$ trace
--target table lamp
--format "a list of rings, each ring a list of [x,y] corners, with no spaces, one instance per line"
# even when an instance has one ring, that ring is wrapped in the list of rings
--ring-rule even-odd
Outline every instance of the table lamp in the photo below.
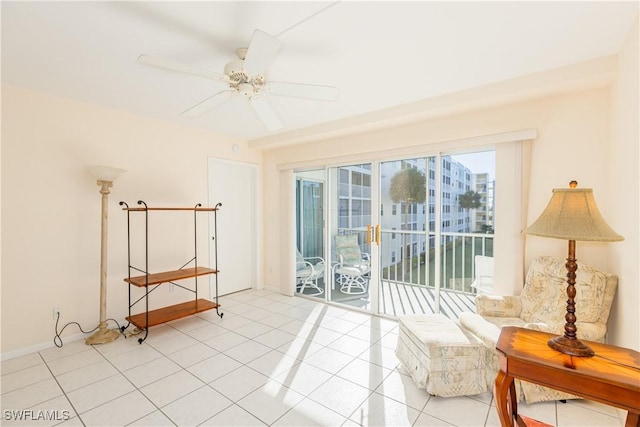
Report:
[[[592,188],[579,189],[577,181],[571,181],[568,188],[553,189],[552,197],[549,203],[538,219],[525,230],[525,234],[568,240],[567,277],[568,286],[566,291],[568,296],[565,320],[564,335],[549,340],[548,345],[552,348],[565,354],[584,357],[594,356],[593,350],[575,337],[577,332],[574,300],[576,293],[575,284],[577,265],[575,255],[575,241],[592,241],[607,242],[620,241],[625,239],[616,233],[605,221],[599,211],[594,198]]]

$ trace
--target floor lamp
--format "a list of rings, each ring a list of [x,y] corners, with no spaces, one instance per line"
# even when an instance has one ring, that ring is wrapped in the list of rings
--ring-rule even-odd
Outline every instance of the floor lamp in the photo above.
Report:
[[[594,198],[592,188],[577,189],[577,181],[570,181],[570,188],[554,189],[550,202],[537,220],[525,230],[525,234],[568,240],[567,277],[568,286],[566,291],[568,296],[565,320],[564,335],[549,340],[548,345],[552,348],[562,353],[577,356],[586,357],[595,355],[593,350],[575,337],[577,332],[574,300],[576,293],[575,284],[577,265],[575,254],[575,241],[590,241],[609,242],[620,241],[625,239],[616,233],[605,221],[599,211]]]
[[[108,209],[108,196],[114,180],[126,170],[109,167],[101,166],[89,166],[88,169],[93,176],[97,179],[97,184],[100,188],[100,193],[102,197],[101,222],[101,250],[100,273],[100,314],[98,330],[84,341],[87,345],[102,344],[108,343],[118,338],[120,334],[119,329],[107,329],[106,314],[107,251]]]

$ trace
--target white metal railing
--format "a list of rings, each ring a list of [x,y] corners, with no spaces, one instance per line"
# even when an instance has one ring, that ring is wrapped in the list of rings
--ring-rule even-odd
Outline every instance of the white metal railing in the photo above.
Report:
[[[436,238],[435,233],[429,233],[414,231],[382,230],[381,235],[380,260],[382,280],[405,285],[415,285],[435,288],[436,282],[435,272]],[[474,261],[476,255],[493,256],[493,234],[441,232],[440,259],[441,257],[440,280],[440,289],[471,293],[476,293],[471,284],[475,276]]]
[[[434,232],[402,230],[381,230],[380,257],[381,280],[404,285],[426,286],[436,288],[435,268],[436,236]],[[471,287],[475,274],[474,260],[476,255],[493,256],[493,234],[473,233],[441,232],[441,243],[439,247],[441,263],[440,274],[440,289],[469,293],[475,293],[475,289]],[[340,228],[337,234],[357,234],[362,252],[371,252],[366,243],[367,239],[367,228]]]

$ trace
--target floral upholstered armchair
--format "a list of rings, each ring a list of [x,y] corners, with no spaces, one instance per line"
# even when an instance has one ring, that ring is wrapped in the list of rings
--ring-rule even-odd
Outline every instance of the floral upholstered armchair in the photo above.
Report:
[[[562,335],[564,334],[566,303],[567,272],[564,260],[543,256],[534,260],[527,273],[521,296],[502,296],[481,294],[476,297],[476,313],[461,313],[459,320],[461,326],[481,340],[484,344],[488,386],[492,388],[498,368],[498,358],[495,347],[502,326],[517,326]],[[601,272],[590,266],[579,263],[576,275],[576,322],[578,338],[591,341],[604,342],[607,330],[607,322],[619,279],[614,275]],[[527,403],[532,402],[575,398],[573,396],[529,383],[517,381],[516,388],[518,399],[525,398]]]

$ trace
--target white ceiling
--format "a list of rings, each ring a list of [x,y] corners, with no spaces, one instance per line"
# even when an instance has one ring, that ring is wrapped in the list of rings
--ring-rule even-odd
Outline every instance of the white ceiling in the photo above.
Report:
[[[296,131],[299,136],[319,125],[342,124],[345,119],[429,99],[617,53],[638,14],[638,2],[456,2],[379,2],[375,1],[309,2],[2,2],[2,82],[129,112],[204,128],[223,134],[251,141],[276,141]],[[337,86],[340,92],[338,102],[323,102],[272,96],[268,98],[286,127],[271,134],[262,125],[242,97],[235,97],[213,110],[197,118],[180,117],[179,113],[225,87],[223,83],[137,64],[136,58],[144,53],[219,72],[234,56],[235,48],[246,46],[256,28],[278,37],[284,46],[267,72],[266,79]]]

